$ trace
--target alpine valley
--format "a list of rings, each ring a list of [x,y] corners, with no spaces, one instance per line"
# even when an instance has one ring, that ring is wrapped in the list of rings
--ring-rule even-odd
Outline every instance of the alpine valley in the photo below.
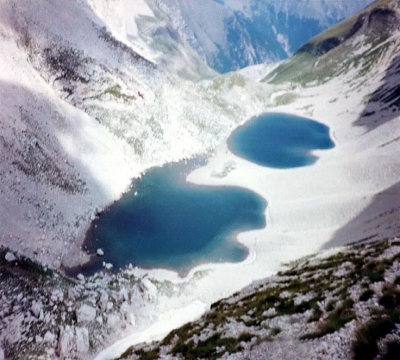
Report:
[[[0,359],[20,359],[398,359],[400,344],[400,150],[400,0],[354,1],[160,0],[1,0],[0,5],[0,248]],[[123,196],[149,169],[206,154],[208,159],[186,177],[189,184],[213,188],[243,187],[265,200],[263,228],[238,230],[234,238],[248,253],[244,262],[195,265],[183,278],[171,270],[138,268],[131,265],[112,271],[112,264],[103,261],[104,270],[92,276],[66,276],[92,259],[108,255],[101,248],[92,253],[83,244],[90,225],[101,219],[104,210]],[[265,113],[286,113],[318,121],[328,130],[333,146],[311,152],[315,163],[293,168],[262,167],[231,152],[227,140],[234,130]]]

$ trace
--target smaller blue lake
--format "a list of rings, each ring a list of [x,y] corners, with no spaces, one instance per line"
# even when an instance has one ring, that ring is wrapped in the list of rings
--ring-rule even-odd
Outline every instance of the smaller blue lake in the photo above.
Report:
[[[99,216],[92,224],[83,247],[93,255],[99,247],[105,252],[103,257],[94,256],[93,261],[81,267],[65,271],[73,276],[79,273],[90,275],[102,269],[102,261],[113,263],[115,271],[129,264],[143,268],[162,268],[176,271],[181,275],[185,275],[195,266],[204,263],[237,262],[245,260],[248,254],[248,249],[236,241],[236,234],[240,231],[264,227],[266,202],[254,192],[239,187],[226,187],[202,186],[191,184],[185,181],[187,175],[195,168],[205,164],[205,160],[193,159],[193,160],[167,164],[162,167],[150,169],[142,178],[135,180],[131,190]]]
[[[281,169],[306,166],[315,163],[318,159],[315,155],[311,154],[311,150],[323,150],[332,148],[335,146],[329,135],[329,127],[318,122],[308,119],[287,114],[275,113],[268,113],[252,119],[242,126],[234,130],[228,140],[228,146],[231,152],[256,164],[268,167]]]

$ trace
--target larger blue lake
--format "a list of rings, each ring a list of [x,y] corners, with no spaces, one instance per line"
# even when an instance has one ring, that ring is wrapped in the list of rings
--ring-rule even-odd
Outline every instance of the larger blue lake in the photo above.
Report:
[[[326,150],[334,147],[334,143],[329,136],[329,127],[316,121],[292,115],[279,113],[267,113],[252,119],[248,122],[234,130],[228,140],[228,147],[235,154],[257,164],[268,167],[275,168],[287,168],[300,167],[310,165],[316,162],[318,158],[310,152],[313,150]]]
[[[129,264],[143,268],[163,268],[173,270],[184,276],[193,267],[202,263],[241,262],[248,256],[248,250],[236,240],[236,234],[241,231],[264,227],[266,202],[254,192],[239,187],[216,187],[194,185],[186,182],[186,176],[194,169],[205,164],[205,159],[198,158],[150,169],[142,178],[135,180],[130,191],[118,201],[103,212],[99,216],[92,224],[83,247],[90,253],[95,254],[99,248],[105,252],[103,257],[93,256],[93,261],[69,272],[72,276],[80,272],[89,275],[101,269],[103,261],[113,264],[115,271]],[[317,122],[284,114],[268,114],[253,119],[233,132],[229,140],[229,147],[237,154],[262,165],[279,168],[297,167],[312,164],[317,158],[309,152],[315,149],[327,149],[334,146],[329,136],[329,128]]]
[[[100,215],[99,219],[94,221],[87,235],[85,246],[90,253],[95,253],[98,248],[104,249],[104,257],[95,258],[92,262],[74,271],[89,274],[101,269],[103,261],[112,263],[115,270],[130,264],[143,268],[162,268],[174,270],[184,275],[194,266],[204,263],[235,262],[243,261],[248,256],[248,250],[235,240],[238,231],[264,227],[266,202],[258,195],[246,189],[234,187],[221,187],[199,186],[185,182],[188,173],[205,162],[198,159],[194,160],[168,164],[162,167],[150,169],[142,178],[135,181],[130,192]]]

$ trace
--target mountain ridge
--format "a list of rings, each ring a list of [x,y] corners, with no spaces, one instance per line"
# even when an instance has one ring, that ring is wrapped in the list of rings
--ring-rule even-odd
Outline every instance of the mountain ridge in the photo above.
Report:
[[[211,0],[189,4],[181,0],[166,1],[160,0],[152,0],[147,2],[159,18],[165,20],[169,29],[185,43],[189,45],[210,67],[219,72],[224,73],[242,68],[246,66],[267,62],[282,60],[297,50],[304,42],[324,29],[362,8],[372,2],[367,0],[352,1],[352,3],[321,1],[302,2],[300,7],[294,2],[273,2],[269,1],[262,3],[251,0],[241,1],[215,1]],[[147,33],[148,29],[143,18],[136,21],[143,26],[143,32]],[[146,37],[147,43],[152,43],[151,39]],[[126,19],[129,24],[133,19]]]

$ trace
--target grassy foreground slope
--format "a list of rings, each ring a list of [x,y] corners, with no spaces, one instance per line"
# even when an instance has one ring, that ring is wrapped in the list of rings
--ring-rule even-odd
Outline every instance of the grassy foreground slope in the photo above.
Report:
[[[263,281],[258,282],[231,297],[213,304],[210,311],[197,321],[186,325],[172,332],[161,342],[142,347],[130,348],[120,359],[156,359],[161,358],[184,359],[253,359],[335,358],[365,360],[374,359],[379,355],[385,359],[396,359],[400,346],[400,335],[398,325],[400,318],[400,240],[394,239],[370,244],[357,244],[330,255],[314,256],[290,265],[289,269]]]

